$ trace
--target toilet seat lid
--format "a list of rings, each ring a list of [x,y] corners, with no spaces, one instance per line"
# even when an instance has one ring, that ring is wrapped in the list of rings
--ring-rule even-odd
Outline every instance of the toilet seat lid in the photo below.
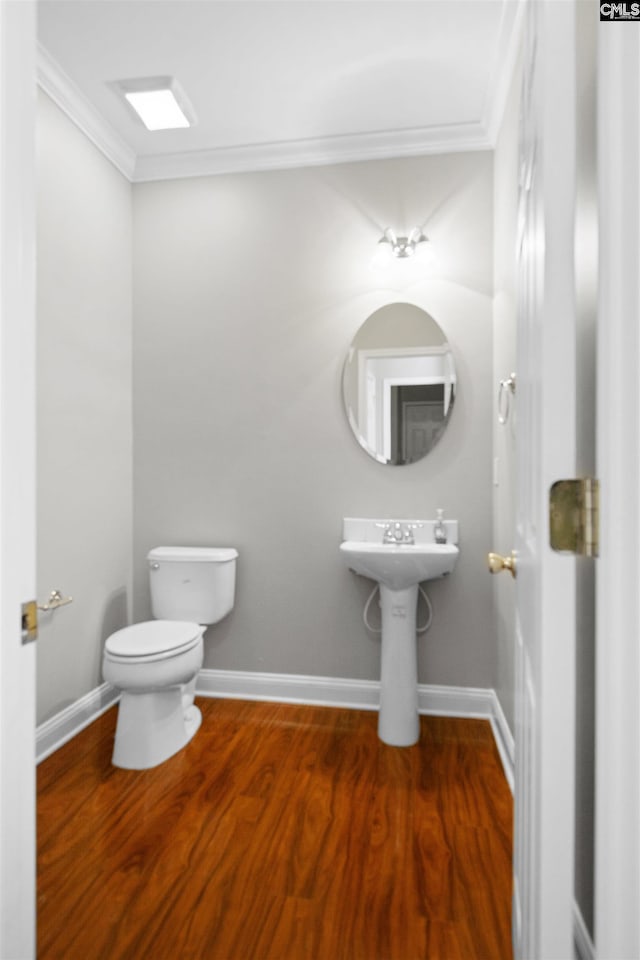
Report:
[[[111,635],[106,641],[105,648],[107,652],[120,657],[141,657],[163,654],[173,651],[177,652],[183,648],[193,646],[202,636],[205,628],[194,622],[153,620],[139,623],[124,628]]]

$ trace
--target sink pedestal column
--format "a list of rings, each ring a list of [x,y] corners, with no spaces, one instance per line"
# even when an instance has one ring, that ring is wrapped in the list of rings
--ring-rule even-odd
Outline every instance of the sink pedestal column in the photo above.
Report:
[[[417,679],[417,645],[416,626],[418,585],[398,590],[393,590],[380,583],[380,593],[382,614],[381,679],[378,733],[381,741],[394,746],[411,746],[419,740],[419,725]]]

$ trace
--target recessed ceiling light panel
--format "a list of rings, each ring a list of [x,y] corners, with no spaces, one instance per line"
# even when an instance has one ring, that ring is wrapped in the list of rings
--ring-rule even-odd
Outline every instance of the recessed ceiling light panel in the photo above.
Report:
[[[185,128],[195,125],[196,121],[195,113],[186,96],[174,78],[163,75],[163,77],[140,78],[118,81],[115,86],[135,115],[147,129],[153,131]]]

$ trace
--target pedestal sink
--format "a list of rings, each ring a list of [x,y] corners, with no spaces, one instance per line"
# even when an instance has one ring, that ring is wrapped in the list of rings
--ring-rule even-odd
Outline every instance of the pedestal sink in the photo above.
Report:
[[[350,570],[379,582],[382,619],[381,677],[378,731],[381,740],[393,746],[408,746],[418,742],[419,736],[417,673],[416,618],[419,582],[447,576],[453,570],[459,551],[454,541],[457,537],[457,521],[444,521],[447,543],[435,543],[435,521],[346,520],[344,524],[345,539],[340,545],[340,555]],[[388,539],[390,526],[402,540],[395,542],[382,542],[383,536]]]

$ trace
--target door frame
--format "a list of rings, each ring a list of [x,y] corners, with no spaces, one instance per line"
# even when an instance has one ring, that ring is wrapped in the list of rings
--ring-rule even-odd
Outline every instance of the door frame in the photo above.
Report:
[[[597,577],[596,711],[595,946],[598,960],[635,960],[640,954],[640,710],[638,692],[640,688],[640,391],[637,374],[640,367],[640,286],[638,281],[640,194],[638,171],[640,167],[640,42],[637,23],[601,23],[598,36],[598,198],[599,212],[598,395],[597,426],[600,491],[600,554]]]
[[[36,76],[36,9],[32,0],[0,4],[0,506],[0,843],[0,957],[21,960],[35,955],[35,643],[22,644],[21,603],[35,598],[35,132]]]
[[[640,293],[638,282],[640,192],[636,178],[640,163],[640,42],[635,28],[625,23],[610,23],[599,29],[599,186],[600,254],[598,413],[598,473],[601,483],[601,557],[598,563],[596,830],[596,950],[599,960],[620,960],[640,956],[640,924],[638,876],[640,865],[640,719],[638,701],[640,682],[640,608],[638,604],[640,519],[640,390],[638,386]],[[21,644],[18,613],[22,601],[35,596],[35,361],[34,149],[36,70],[35,3],[31,0],[0,4],[0,129],[2,160],[0,174],[0,652],[0,957],[29,958],[35,954],[35,647]]]

